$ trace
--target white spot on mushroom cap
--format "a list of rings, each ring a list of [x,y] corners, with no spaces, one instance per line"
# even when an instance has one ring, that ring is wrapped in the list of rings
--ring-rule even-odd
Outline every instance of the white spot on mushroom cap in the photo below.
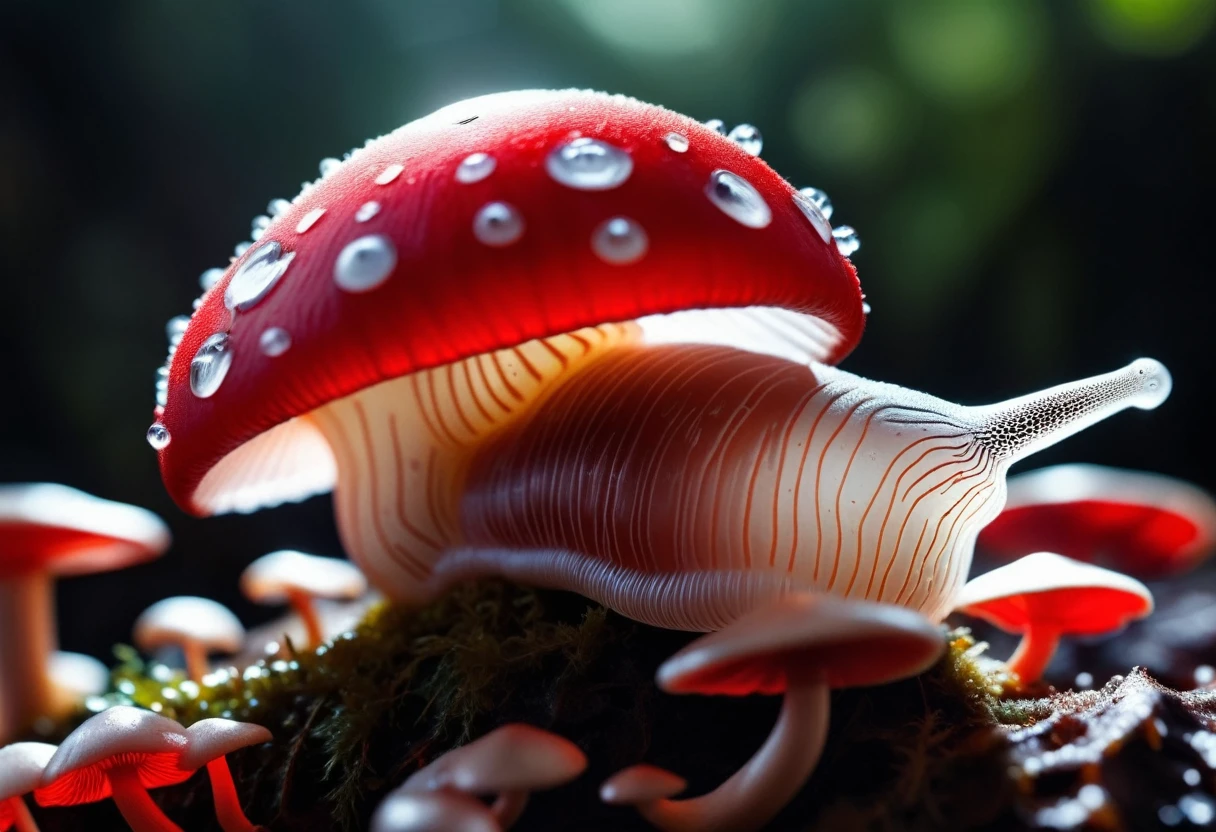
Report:
[[[380,212],[381,206],[379,202],[374,200],[363,203],[354,215],[356,222],[365,222],[371,219]]]
[[[298,222],[296,228],[296,232],[300,234],[306,233],[309,230],[317,223],[326,212],[326,208],[315,208],[308,211]]]
[[[178,763],[182,768],[193,771],[220,757],[249,746],[270,742],[273,738],[271,732],[263,726],[220,718],[208,718],[194,723],[186,730],[189,740],[189,747]]]
[[[183,727],[175,721],[147,710],[126,706],[115,706],[86,720],[63,741],[45,768],[39,789],[47,789],[60,780],[120,754],[143,755],[182,754],[188,745],[188,738]],[[88,802],[90,786],[94,795],[91,800],[104,799],[109,787],[104,777],[74,777],[76,789],[72,789],[77,802]],[[191,773],[183,770],[181,780],[187,779]],[[53,799],[53,792],[39,795]]]
[[[517,241],[525,231],[525,223],[522,216],[514,206],[504,202],[491,202],[481,208],[474,217],[473,232],[476,239],[484,244],[495,247],[504,247]]]
[[[357,238],[346,245],[335,260],[333,275],[335,282],[341,290],[354,293],[368,292],[382,285],[392,273],[397,263],[396,247],[386,235],[375,234]]]
[[[242,593],[252,601],[269,604],[286,603],[292,593],[301,592],[314,597],[336,599],[353,599],[367,591],[367,579],[356,566],[342,559],[311,555],[293,550],[280,550],[265,555],[252,562],[241,575],[240,584]]]
[[[404,170],[404,166],[400,164],[391,164],[384,169],[374,180],[375,184],[380,185],[387,185],[394,181]]]
[[[148,607],[137,619],[132,633],[137,647],[149,651],[168,646],[177,646],[186,641],[196,642],[210,649],[227,652],[238,652],[243,645],[245,629],[235,614],[225,606],[211,599],[193,596],[178,596],[161,600]]]

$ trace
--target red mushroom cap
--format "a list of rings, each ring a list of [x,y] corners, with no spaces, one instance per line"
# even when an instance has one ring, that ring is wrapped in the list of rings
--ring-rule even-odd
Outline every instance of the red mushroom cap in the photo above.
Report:
[[[189,778],[193,772],[180,769],[179,763],[188,746],[188,737],[181,724],[146,710],[125,706],[115,706],[85,721],[61,744],[44,771],[40,787],[34,793],[36,802],[42,806],[75,805],[103,800],[111,796],[112,790],[107,770],[120,766],[135,766],[141,784],[147,789],[177,784]]]
[[[956,602],[956,608],[970,615],[982,618],[1006,631],[1020,633],[1036,626],[1071,635],[1097,635],[1119,629],[1130,621],[1147,616],[1153,610],[1153,598],[1147,587],[1131,577],[1096,566],[1078,562],[1051,552],[1038,552],[979,576],[965,584]]]
[[[169,531],[160,519],[144,509],[102,499],[63,485],[43,483],[0,485],[0,579],[43,569],[58,575],[76,575],[111,570],[156,557],[169,547]]]
[[[1099,563],[1146,578],[1188,570],[1199,563],[1216,549],[1216,504],[1210,495],[1193,485],[1159,474],[1075,463],[1049,467],[1010,478],[1005,510],[980,533],[979,544],[984,550],[1010,557],[1041,551],[1056,552],[1077,560]]]
[[[304,416],[319,406],[383,381],[521,343],[590,326],[694,308],[769,306],[811,314],[822,323],[817,348],[823,360],[834,363],[855,347],[864,326],[861,294],[852,264],[838,251],[826,222],[789,183],[734,142],[688,117],[625,97],[582,91],[527,91],[462,101],[369,143],[299,196],[232,265],[202,301],[172,357],[158,439],[162,476],[171,495],[182,507],[197,514],[253,508],[326,490],[332,486],[332,457]],[[562,147],[579,141],[604,153],[616,175],[588,176],[578,188],[560,181]],[[191,389],[191,361],[208,340],[218,385],[201,397]],[[642,232],[619,250],[596,249],[592,239],[618,217]],[[745,204],[736,217],[718,204],[732,193]],[[726,182],[713,179],[720,170],[739,178]],[[238,292],[224,299],[239,272]]]
[[[737,696],[759,693],[771,694],[785,691],[792,671],[813,670],[832,688],[883,684],[927,670],[945,651],[945,638],[937,626],[911,609],[885,604],[846,600],[818,593],[791,593],[689,644],[661,665],[656,678],[661,689],[673,693],[719,694]]]

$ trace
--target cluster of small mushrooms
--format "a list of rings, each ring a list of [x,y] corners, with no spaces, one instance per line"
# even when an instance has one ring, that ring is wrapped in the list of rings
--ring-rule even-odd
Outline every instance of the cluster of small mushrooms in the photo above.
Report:
[[[956,609],[1025,635],[1010,667],[1024,684],[1038,680],[1062,636],[1109,632],[1152,609],[1145,586],[1088,560],[1147,574],[1180,570],[1206,555],[1216,534],[1216,510],[1205,493],[1156,475],[1069,465],[1004,481],[1011,464],[1125,408],[1155,409],[1170,393],[1170,374],[1153,359],[987,407],[965,407],[834,368],[859,341],[869,311],[850,260],[857,234],[831,225],[832,205],[820,190],[796,190],[759,159],[760,133],[745,124],[730,131],[624,97],[575,90],[491,95],[454,104],[334,160],[293,201],[275,200],[226,269],[209,269],[193,315],[169,322],[170,357],[158,376],[155,421],[148,433],[170,495],[195,516],[257,509],[331,490],[344,547],[356,565],[281,551],[249,565],[240,586],[251,599],[294,606],[303,646],[328,637],[312,599],[378,593],[396,604],[425,605],[455,583],[490,576],[581,593],[628,617],[657,626],[706,633],[657,668],[657,685],[669,694],[783,695],[784,707],[766,742],[736,774],[708,794],[684,799],[681,777],[640,761],[602,784],[603,801],[631,805],[662,830],[757,830],[783,807],[813,772],[827,736],[830,689],[883,683],[923,672],[946,650],[942,619]],[[0,491],[0,740],[56,712],[49,577],[114,567],[163,552],[169,538],[156,518],[50,485]],[[113,797],[134,829],[175,829],[145,793],[208,767],[223,829],[248,829],[222,755],[245,745],[272,741],[266,729],[209,718],[186,729],[154,713],[114,707],[90,718],[58,748],[20,742],[0,751],[0,827],[34,828],[21,794],[48,806]],[[519,817],[529,794],[579,777],[588,761],[570,741],[518,723],[502,727],[432,762],[388,796],[373,817],[374,830],[506,829]],[[205,598],[167,598],[136,623],[135,642],[148,651],[177,647],[194,682],[206,685],[211,652],[240,653],[251,639],[233,614]],[[994,552],[1028,556],[966,583],[977,538]]]

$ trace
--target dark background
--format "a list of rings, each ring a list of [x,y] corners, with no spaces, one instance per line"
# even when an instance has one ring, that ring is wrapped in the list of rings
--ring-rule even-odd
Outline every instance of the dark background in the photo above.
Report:
[[[1080,460],[1157,470],[1216,487],[1207,459],[1213,421],[1207,405],[1213,358],[1213,224],[1216,219],[1216,4],[1206,0],[907,2],[903,0],[253,0],[0,0],[0,481],[53,480],[160,512],[176,533],[175,547],[161,561],[112,575],[64,580],[59,588],[63,646],[104,657],[144,606],[168,594],[208,594],[229,603],[250,623],[270,614],[241,602],[235,580],[244,563],[275,547],[338,554],[328,497],[247,516],[193,520],[170,504],[143,436],[153,408],[153,373],[165,354],[164,322],[190,309],[202,270],[223,264],[271,197],[292,197],[319,161],[461,97],[519,87],[589,87],[630,94],[702,118],[755,123],[765,135],[764,158],[797,185],[824,187],[837,205],[834,221],[857,227],[864,245],[854,259],[873,308],[869,330],[847,369],[968,403],[983,403],[1113,368],[1141,354],[1160,358],[1176,376],[1172,400],[1154,413],[1128,412],[1034,458],[1033,465]]]

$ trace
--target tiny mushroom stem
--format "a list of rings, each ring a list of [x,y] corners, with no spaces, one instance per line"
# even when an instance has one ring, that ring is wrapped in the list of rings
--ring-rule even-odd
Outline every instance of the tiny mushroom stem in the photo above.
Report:
[[[957,608],[966,614],[982,618],[1004,630],[1023,634],[1023,641],[1008,664],[1024,684],[1037,681],[1049,664],[1061,635],[1096,635],[1118,630],[1128,622],[1148,615],[1153,609],[1152,595],[1144,585],[1132,578],[1097,566],[1077,562],[1050,552],[1039,552],[977,577],[966,584],[958,596]]]
[[[1040,679],[1050,662],[1058,646],[1062,633],[1054,627],[1030,625],[1024,632],[1021,641],[1007,662],[1009,669],[1024,680]]]
[[[313,598],[310,594],[299,590],[292,590],[287,593],[288,602],[305,627],[307,646],[315,647],[326,640],[321,622],[316,609]]]
[[[226,755],[246,747],[271,741],[272,734],[263,726],[217,718],[198,721],[185,730],[189,738],[189,748],[182,756],[178,766],[191,772],[205,766],[210,780],[217,819],[224,832],[253,832],[260,828],[248,819],[241,806]]]
[[[39,832],[39,829],[26,803],[20,798],[15,797],[8,800],[9,809],[12,813],[13,828],[20,832]]]
[[[112,792],[112,798],[123,817],[134,832],[183,832],[182,828],[170,820],[154,802],[141,782],[138,771],[134,766],[117,766],[107,773]]]
[[[737,832],[761,828],[795,795],[812,772],[822,751],[829,724],[829,688],[881,684],[921,672],[934,663],[946,648],[939,628],[915,612],[894,606],[841,600],[828,595],[793,593],[689,644],[660,667],[656,680],[666,692],[741,695],[785,692],[782,712],[764,745],[743,767],[712,792],[700,797],[678,800],[656,796],[670,791],[671,775],[659,771],[661,783],[649,791],[628,769],[608,781],[601,790],[603,800],[634,803],[646,818],[665,832]]]

